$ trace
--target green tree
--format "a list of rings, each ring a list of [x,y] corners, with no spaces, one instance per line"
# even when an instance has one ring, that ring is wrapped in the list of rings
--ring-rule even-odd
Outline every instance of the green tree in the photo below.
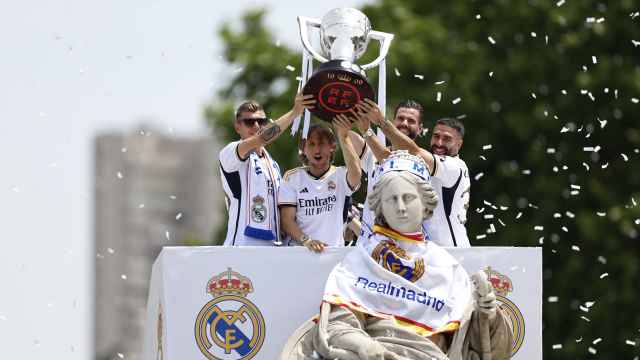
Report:
[[[590,347],[597,350],[597,357],[630,359],[640,354],[639,347],[626,344],[627,339],[640,345],[640,316],[634,307],[640,288],[635,282],[639,272],[640,184],[640,132],[637,115],[640,111],[640,45],[638,4],[631,0],[604,3],[594,0],[572,1],[473,1],[448,3],[411,0],[381,0],[363,8],[375,29],[396,34],[388,59],[388,105],[408,97],[426,104],[426,125],[443,116],[463,118],[467,129],[462,155],[471,170],[472,184],[468,229],[473,246],[543,246],[544,261],[544,358],[571,359],[588,356]],[[209,124],[228,142],[236,137],[231,126],[232,104],[243,98],[255,98],[264,103],[270,114],[283,114],[290,106],[297,85],[294,73],[285,69],[286,64],[299,65],[300,54],[277,44],[264,22],[264,9],[246,12],[240,30],[234,32],[228,24],[219,31],[226,47],[225,60],[243,67],[205,110]],[[284,169],[297,166],[294,140],[285,136],[268,148]],[[558,296],[558,302],[546,302],[548,296]],[[552,344],[564,344],[561,350],[552,350]],[[586,302],[596,302],[584,312]],[[420,140],[425,147],[429,136]]]

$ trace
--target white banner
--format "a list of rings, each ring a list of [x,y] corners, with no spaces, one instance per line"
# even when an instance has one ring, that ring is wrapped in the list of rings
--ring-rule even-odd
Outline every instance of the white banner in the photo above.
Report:
[[[289,336],[301,325],[317,314],[328,274],[351,248],[329,248],[321,256],[301,247],[274,248],[268,247],[165,247],[153,266],[147,313],[148,317],[145,332],[144,359],[155,360],[209,359],[220,360],[277,359]],[[514,337],[513,359],[542,359],[542,257],[540,248],[505,248],[475,247],[447,249],[471,273],[481,269],[487,270],[501,307],[508,313],[513,325]]]

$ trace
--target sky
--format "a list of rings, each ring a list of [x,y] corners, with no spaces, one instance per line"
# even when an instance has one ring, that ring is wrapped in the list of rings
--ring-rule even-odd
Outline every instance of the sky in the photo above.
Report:
[[[209,134],[201,113],[204,104],[212,99],[215,90],[229,78],[225,75],[233,67],[220,59],[222,45],[216,34],[217,27],[225,20],[236,19],[248,8],[262,6],[269,8],[268,24],[275,29],[281,42],[299,50],[296,15],[319,18],[333,7],[362,5],[366,0],[280,1],[229,1],[109,0],[30,0],[18,2],[4,0],[0,17],[0,165],[0,233],[2,237],[0,259],[0,359],[92,359],[92,287],[94,254],[93,245],[93,138],[104,131],[133,131],[143,123],[159,131],[178,136]]]

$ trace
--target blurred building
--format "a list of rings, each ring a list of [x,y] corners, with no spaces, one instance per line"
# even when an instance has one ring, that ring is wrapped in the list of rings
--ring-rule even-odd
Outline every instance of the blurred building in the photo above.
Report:
[[[126,359],[136,360],[141,358],[142,339],[150,274],[153,262],[164,245],[210,245],[214,230],[227,217],[222,208],[222,192],[216,165],[218,149],[210,137],[190,138],[161,135],[150,132],[141,131],[131,135],[111,134],[99,136],[95,143],[95,233],[97,257],[95,261],[95,347],[97,360]]]

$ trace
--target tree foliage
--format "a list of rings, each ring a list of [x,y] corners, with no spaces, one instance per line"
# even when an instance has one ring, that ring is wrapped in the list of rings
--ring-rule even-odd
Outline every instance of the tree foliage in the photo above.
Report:
[[[639,273],[640,185],[640,131],[638,124],[640,89],[640,4],[630,0],[605,3],[593,0],[571,1],[469,1],[445,3],[428,0],[380,0],[363,8],[375,29],[396,34],[388,59],[387,102],[390,106],[408,97],[425,103],[425,126],[444,116],[462,118],[467,128],[462,154],[471,171],[472,185],[468,230],[473,246],[542,246],[544,259],[544,345],[545,359],[570,359],[586,357],[591,346],[600,358],[632,358],[640,353],[640,316],[634,305],[640,292],[636,279]],[[274,117],[290,108],[297,82],[285,65],[299,66],[300,54],[276,43],[270,30],[264,24],[264,9],[245,13],[241,29],[234,32],[228,24],[219,31],[226,47],[225,60],[242,67],[205,110],[210,125],[227,141],[237,138],[231,125],[233,103],[248,97],[260,100]],[[294,140],[285,135],[268,148],[284,169],[298,166]],[[596,303],[585,312],[579,307],[589,301]],[[546,302],[548,296],[558,296],[558,302]],[[552,350],[552,344],[563,344],[562,350]],[[628,345],[625,340],[636,341],[637,346]],[[425,147],[429,136],[419,140]],[[376,84],[375,71],[369,77]]]

